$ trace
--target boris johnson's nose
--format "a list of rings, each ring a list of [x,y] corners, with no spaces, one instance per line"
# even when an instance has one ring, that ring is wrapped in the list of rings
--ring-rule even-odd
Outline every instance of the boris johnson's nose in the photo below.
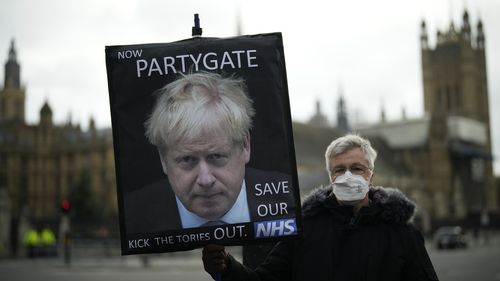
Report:
[[[197,173],[197,184],[202,187],[209,187],[213,186],[216,180],[215,176],[213,174],[213,167],[204,161],[201,161],[199,164]]]

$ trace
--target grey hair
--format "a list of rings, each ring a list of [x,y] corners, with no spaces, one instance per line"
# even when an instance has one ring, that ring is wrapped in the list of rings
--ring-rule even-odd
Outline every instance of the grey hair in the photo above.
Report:
[[[344,136],[333,140],[327,148],[325,153],[326,167],[329,174],[330,172],[330,159],[335,156],[343,153],[350,149],[355,148],[361,148],[365,158],[369,165],[370,170],[374,171],[374,164],[377,156],[377,152],[373,149],[369,140],[365,139],[358,135],[354,134],[348,134]]]
[[[248,95],[244,80],[240,78],[224,77],[215,73],[202,72],[183,75],[178,79],[157,91],[158,97],[149,118],[145,123],[147,139],[162,152],[166,152],[167,148],[181,141],[204,139],[205,133],[221,130],[235,142],[242,142],[248,134],[252,126],[252,119],[255,114],[252,101]]]

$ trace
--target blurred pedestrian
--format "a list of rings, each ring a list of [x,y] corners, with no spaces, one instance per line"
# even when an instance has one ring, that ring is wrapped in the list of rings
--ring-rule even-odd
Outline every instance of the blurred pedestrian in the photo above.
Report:
[[[278,242],[265,259],[255,270],[247,268],[230,255],[222,245],[208,245],[203,250],[203,262],[206,271],[213,276],[220,274],[223,280],[257,280],[261,281],[300,280],[438,280],[432,264],[424,245],[424,238],[411,222],[416,205],[397,189],[372,186],[374,175],[374,164],[377,154],[368,140],[356,135],[347,135],[333,141],[326,150],[326,166],[331,185],[314,190],[303,202],[303,227],[301,240]]]
[[[27,250],[27,256],[30,258],[34,258],[38,256],[38,252],[40,244],[40,238],[39,234],[37,230],[33,228],[30,228],[26,233],[24,239],[24,243]]]
[[[53,231],[49,228],[45,227],[41,232],[40,237],[40,241],[42,252],[41,254],[44,256],[52,256],[56,255],[56,239]]]

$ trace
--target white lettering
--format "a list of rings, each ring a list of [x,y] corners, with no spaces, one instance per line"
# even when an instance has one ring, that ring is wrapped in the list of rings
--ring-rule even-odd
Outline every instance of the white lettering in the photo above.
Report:
[[[259,237],[269,237],[271,233],[270,228],[270,223],[268,222],[266,223],[259,223],[257,226],[256,236]]]
[[[186,72],[186,67],[184,58],[185,59],[187,57],[189,57],[189,55],[179,55],[175,57],[182,59],[181,60],[182,72]]]
[[[136,61],[137,71],[137,77],[141,77],[141,71],[145,70],[147,68],[148,64],[149,63],[145,60],[141,59]]]
[[[280,220],[261,222],[256,223],[256,229],[255,236],[256,238],[269,237],[273,237],[287,235],[291,235],[296,233],[295,224],[295,219],[289,219],[287,220]]]
[[[283,234],[286,235],[290,235],[294,233],[295,233],[295,224],[294,220],[287,220],[286,222],[285,220],[285,224],[286,232],[285,230]]]
[[[232,51],[232,53],[237,55],[237,68],[241,68],[241,54],[246,52],[242,50],[238,50],[236,51]]]
[[[173,240],[173,236],[166,236],[164,237],[156,237],[154,238],[158,246],[163,245],[173,244],[174,242]]]
[[[285,214],[288,214],[287,207],[287,203],[283,202],[279,202],[281,203],[263,204],[259,205],[257,208],[258,215],[261,217],[264,217],[269,215],[273,216]]]
[[[190,55],[190,57],[193,62],[195,66],[195,71],[198,71],[199,69],[199,62],[201,58],[202,54],[201,53],[199,54],[198,55],[197,59],[194,58],[193,55]]]
[[[142,53],[142,49],[140,50],[129,50],[118,52],[118,59],[122,59],[126,58],[128,59],[134,57],[141,57]]]
[[[220,68],[221,70],[224,66],[224,65],[228,64],[234,69],[235,67],[230,56],[228,52],[224,52],[221,64],[220,63]]]
[[[217,54],[212,52],[205,54],[203,61],[205,68],[209,70],[214,70],[218,68],[218,64],[216,59],[213,59],[209,61],[214,64],[210,65],[212,66],[207,65],[207,59],[209,56],[214,57],[214,56],[217,57]]]
[[[133,249],[136,248],[141,248],[150,247],[149,242],[149,238],[144,239],[140,238],[142,239],[133,240],[129,240],[129,248]]]
[[[248,49],[247,54],[248,67],[258,67],[258,64],[252,64],[252,60],[254,60],[258,57],[254,56],[253,57],[249,54],[251,53],[255,53],[258,51],[254,50],[249,50]]]
[[[154,57],[151,61],[150,68],[149,67],[148,77],[150,77],[153,71],[154,72],[158,72],[159,75],[161,75],[163,74],[161,69],[156,59]]]
[[[164,57],[164,73],[166,74],[170,73],[169,72],[167,68],[169,68],[171,69],[173,73],[177,73],[177,72],[174,66],[175,60],[173,57]]]
[[[238,225],[234,226],[231,226],[219,227],[214,230],[214,237],[216,240],[220,240],[226,238],[233,239],[231,238],[239,237],[243,237],[244,235],[243,230],[245,226],[243,225]]]
[[[194,234],[190,234],[176,235],[177,241],[180,243],[185,243],[202,241],[211,239],[209,233],[192,233]]]
[[[245,67],[251,68],[255,68],[259,66],[257,62],[257,50],[236,50],[232,51],[226,51],[222,53],[217,53],[213,52],[193,54],[182,54],[174,57],[170,56],[166,56],[161,58],[139,59],[136,62],[137,77],[149,77],[153,75],[167,75],[171,73],[186,72],[190,69],[194,71],[206,70],[229,69],[237,69]],[[142,50],[127,50],[118,53],[118,59],[138,57],[142,57]]]
[[[268,183],[264,183],[264,187],[262,189],[262,184],[256,184],[254,187],[256,191],[255,196],[267,195],[265,194],[270,195],[282,193],[290,193],[289,186],[289,182],[287,181],[280,181],[282,182],[273,183],[275,182]]]

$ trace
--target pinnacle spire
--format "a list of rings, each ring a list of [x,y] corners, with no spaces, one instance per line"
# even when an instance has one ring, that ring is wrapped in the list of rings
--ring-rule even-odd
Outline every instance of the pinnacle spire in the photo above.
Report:
[[[9,61],[11,61],[16,62],[17,58],[15,46],[15,42],[13,38],[11,41],[11,43],[9,51]]]

